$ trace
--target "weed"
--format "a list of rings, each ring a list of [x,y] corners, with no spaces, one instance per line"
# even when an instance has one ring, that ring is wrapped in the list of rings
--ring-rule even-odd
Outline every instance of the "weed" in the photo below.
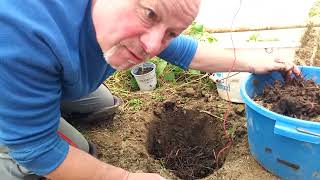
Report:
[[[247,41],[248,42],[266,42],[275,41],[279,41],[279,38],[273,37],[275,38],[263,38],[260,34],[256,32],[257,33],[252,34]]]
[[[130,100],[127,102],[127,103],[129,107],[129,109],[130,109],[135,112],[139,111],[141,108],[142,103],[143,105],[143,101],[137,98],[135,98]]]

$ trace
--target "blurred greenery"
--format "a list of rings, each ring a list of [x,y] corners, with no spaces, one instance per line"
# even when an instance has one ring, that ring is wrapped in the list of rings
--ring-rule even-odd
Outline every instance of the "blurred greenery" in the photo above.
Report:
[[[315,2],[313,6],[310,10],[309,13],[309,17],[320,17],[320,0],[319,0],[315,1]]]
[[[249,37],[247,41],[248,42],[266,42],[275,41],[279,41],[279,38],[265,38],[260,35],[260,33],[256,32],[251,35]]]

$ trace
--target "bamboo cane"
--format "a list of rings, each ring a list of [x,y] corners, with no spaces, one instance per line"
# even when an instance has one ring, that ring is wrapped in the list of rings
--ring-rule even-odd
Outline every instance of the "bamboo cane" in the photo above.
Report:
[[[288,29],[303,28],[307,28],[307,27],[309,24],[299,24],[297,25],[291,25],[273,26],[255,27],[245,27],[227,28],[205,28],[204,32],[215,33],[220,33],[235,32],[239,32],[254,31],[271,30]],[[310,24],[310,25],[314,27],[320,27],[320,23],[316,23],[318,24]]]

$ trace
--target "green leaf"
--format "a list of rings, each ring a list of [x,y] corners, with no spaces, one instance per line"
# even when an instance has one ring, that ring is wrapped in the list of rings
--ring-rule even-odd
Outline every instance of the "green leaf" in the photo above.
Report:
[[[175,74],[182,73],[184,70],[181,68],[177,66],[173,66],[172,70]]]
[[[128,104],[131,106],[137,106],[142,104],[144,102],[142,100],[138,99],[132,99],[128,101]]]
[[[207,39],[209,43],[217,42],[217,39],[213,37],[208,37]]]
[[[202,73],[198,70],[195,70],[191,69],[190,68],[189,73],[193,75],[198,75]]]
[[[162,60],[158,62],[156,70],[157,75],[159,76],[163,75],[164,70],[166,67],[168,63],[166,61]]]
[[[209,43],[215,42],[214,41],[214,39],[210,37],[208,38],[207,39]]]
[[[131,78],[130,81],[130,85],[133,91],[134,90],[139,90],[139,87],[137,81],[136,82],[135,78]]]
[[[204,30],[204,26],[200,24],[196,24],[192,26],[192,29],[198,32],[203,32]]]
[[[170,72],[166,74],[165,73],[164,79],[167,81],[173,82],[175,80],[175,76],[174,72]]]
[[[131,73],[131,69],[129,69],[125,71],[125,74],[128,76],[133,77],[133,75]]]

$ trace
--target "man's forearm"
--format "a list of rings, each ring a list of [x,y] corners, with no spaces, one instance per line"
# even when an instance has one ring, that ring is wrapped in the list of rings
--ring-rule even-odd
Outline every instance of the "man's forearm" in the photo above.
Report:
[[[71,146],[70,146],[68,154],[66,158],[60,166],[51,173],[47,175],[47,178],[54,180],[58,179],[69,180],[83,180],[87,179],[98,180],[121,180],[126,178],[128,172],[123,169],[104,163],[84,152]]]
[[[225,72],[229,71],[230,68],[233,67],[232,71],[236,71],[245,72],[251,71],[250,66],[249,62],[248,64],[249,51],[243,50],[236,50],[236,53],[237,59],[235,62],[234,53],[232,49],[224,49],[216,47],[203,43],[199,43],[199,46],[196,53],[194,58],[191,63],[190,66],[191,69],[195,69],[207,72]]]

